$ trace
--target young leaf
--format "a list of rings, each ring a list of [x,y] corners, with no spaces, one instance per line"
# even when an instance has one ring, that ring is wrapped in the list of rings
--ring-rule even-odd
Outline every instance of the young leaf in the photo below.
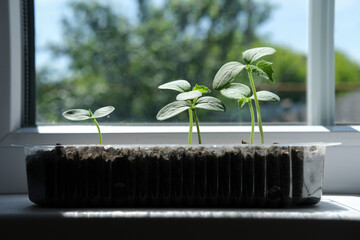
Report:
[[[251,71],[252,69],[252,72],[261,77],[267,79],[265,80],[270,80],[270,79],[267,73],[262,70],[262,69],[258,67],[253,65],[252,65],[247,66],[250,67]]]
[[[189,100],[202,96],[202,93],[200,91],[196,90],[194,91],[186,92],[178,94],[176,98],[176,100],[180,101],[185,100]]]
[[[250,64],[264,56],[275,54],[276,50],[270,47],[258,47],[260,48],[255,48],[247,50],[244,52],[243,53],[243,57],[244,61],[248,64]]]
[[[64,112],[62,113],[63,117],[69,120],[76,121],[80,121],[90,119],[89,112],[88,110],[82,109],[71,109]]]
[[[174,90],[180,92],[186,92],[190,91],[191,87],[190,83],[188,81],[184,80],[177,80],[163,84],[158,87],[160,89],[165,89]]]
[[[105,106],[107,107],[103,107],[96,110],[91,118],[100,118],[108,115],[116,109],[112,106]]]
[[[257,92],[256,92],[258,100],[260,101],[269,102],[278,102],[280,101],[280,97],[277,95],[271,92],[267,91],[259,91]],[[254,99],[254,95],[249,98]]]
[[[190,104],[186,101],[176,101],[164,106],[158,113],[156,117],[158,121],[159,119],[160,121],[168,119],[180,113],[189,109],[190,108]]]
[[[220,90],[233,81],[236,77],[243,69],[246,66],[238,62],[228,62],[221,67],[216,74],[213,81],[213,88],[216,90]]]
[[[224,89],[220,90],[220,93],[224,96],[228,98],[235,99],[237,100],[248,96],[250,93],[250,88],[247,86],[243,84],[237,83],[231,83],[231,84],[225,87]]]
[[[207,96],[199,98],[196,102],[195,107],[196,108],[197,108],[209,110],[213,111],[222,112],[226,111],[226,109],[223,103],[218,99],[214,97]]]
[[[200,91],[202,93],[209,93],[211,92],[208,87],[204,86],[205,85],[200,85],[196,84],[196,86],[192,89],[193,91],[196,90]]]
[[[242,98],[238,100],[238,104],[240,107],[241,108],[247,103],[251,100],[248,98]]]
[[[262,60],[258,62],[256,66],[264,71],[268,77],[271,82],[275,82],[274,81],[272,77],[273,72],[272,68],[272,64],[271,62],[267,62],[267,61]]]

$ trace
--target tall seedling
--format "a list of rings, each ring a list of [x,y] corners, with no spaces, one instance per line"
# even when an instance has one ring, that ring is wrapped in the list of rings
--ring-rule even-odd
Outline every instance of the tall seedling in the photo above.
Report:
[[[157,88],[162,89],[167,89],[176,91],[180,92],[177,96],[175,101],[170,103],[162,108],[157,114],[156,118],[161,121],[166,120],[177,115],[182,112],[188,110],[189,116],[189,125],[188,144],[192,144],[192,138],[193,120],[195,120],[196,125],[197,129],[198,139],[198,143],[201,144],[201,137],[200,132],[199,121],[197,116],[196,109],[204,109],[212,111],[221,112],[225,112],[225,107],[223,103],[218,99],[214,97],[208,96],[202,96],[203,93],[210,93],[211,91],[205,86],[201,86],[197,85],[191,89],[191,86],[189,82],[185,80],[176,80],[162,85]]]
[[[247,50],[242,54],[243,56],[244,64],[236,61],[226,63],[219,69],[213,80],[213,88],[220,91],[223,96],[237,100],[239,107],[243,107],[247,103],[248,103],[251,116],[251,124],[252,126],[250,139],[250,143],[253,144],[255,118],[252,105],[252,101],[255,102],[258,124],[261,137],[261,144],[264,144],[264,138],[259,101],[272,102],[279,102],[280,98],[275,94],[268,91],[262,91],[256,92],[256,89],[253,78],[253,73],[264,79],[274,82],[272,75],[273,74],[272,63],[264,60],[257,61],[264,56],[275,54],[276,50],[269,47],[261,47]],[[244,68],[247,71],[251,88],[251,92],[249,87],[243,84],[233,82]]]

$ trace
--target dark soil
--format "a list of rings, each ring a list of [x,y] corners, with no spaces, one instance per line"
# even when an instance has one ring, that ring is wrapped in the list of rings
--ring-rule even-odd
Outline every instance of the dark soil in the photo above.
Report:
[[[204,147],[200,146],[192,147],[173,146],[141,147],[123,147],[119,148],[98,146],[80,147],[69,147],[57,146],[51,150],[39,150],[27,156],[26,161],[29,194],[30,200],[37,204],[49,206],[114,206],[147,207],[286,207],[307,204],[316,204],[320,199],[321,195],[323,164],[323,154],[317,154],[317,147],[284,147],[275,145],[271,147],[241,146],[231,147]]]

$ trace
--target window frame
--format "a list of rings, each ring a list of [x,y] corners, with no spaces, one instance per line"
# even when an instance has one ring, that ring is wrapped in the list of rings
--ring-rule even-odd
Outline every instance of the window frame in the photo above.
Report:
[[[356,159],[360,152],[360,126],[354,125],[334,126],[334,102],[335,98],[334,83],[334,30],[334,0],[309,0],[309,44],[307,86],[308,126],[300,125],[288,125],[264,126],[265,136],[267,141],[287,143],[312,142],[342,142],[341,146],[328,148],[326,154],[324,191],[328,193],[360,193],[360,186],[356,183],[360,182],[360,177],[356,170],[360,168],[360,162]],[[24,127],[23,123],[24,113],[24,58],[21,22],[21,0],[9,0],[1,2],[0,13],[0,30],[5,33],[0,39],[0,49],[5,49],[5,54],[0,55],[0,63],[3,69],[0,92],[0,109],[3,114],[0,120],[0,156],[4,156],[0,159],[0,193],[15,193],[26,192],[26,177],[22,146],[26,144],[54,144],[58,142],[65,144],[83,144],[96,143],[97,139],[96,129],[90,125],[65,125]],[[128,126],[102,126],[105,144],[185,144],[188,130],[188,126],[139,126],[130,125]],[[249,132],[249,126],[206,126],[202,125],[201,130],[205,144],[224,144],[235,143],[242,139],[248,138]],[[323,108],[321,104],[325,104]]]
[[[334,37],[335,0],[309,0],[309,42],[307,66],[307,125],[315,125],[334,126],[335,112],[335,60]]]

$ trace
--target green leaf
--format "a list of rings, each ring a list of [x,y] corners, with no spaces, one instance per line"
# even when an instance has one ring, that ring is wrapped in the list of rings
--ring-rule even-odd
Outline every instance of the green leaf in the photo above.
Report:
[[[207,110],[221,112],[225,112],[226,110],[225,106],[222,102],[222,101],[214,97],[209,96],[205,96],[200,98],[196,101],[195,108],[205,109]]]
[[[194,91],[186,92],[178,94],[176,98],[176,100],[180,101],[185,100],[191,100],[198,97],[202,96],[202,93],[200,91],[196,90]]]
[[[197,90],[203,93],[209,93],[211,92],[208,87],[204,86],[205,85],[200,85],[196,84],[196,86],[191,90],[194,90],[192,91]]]
[[[90,119],[89,112],[88,110],[82,109],[71,109],[64,112],[62,113],[63,117],[69,120],[76,121],[80,121]]]
[[[264,56],[275,54],[276,50],[270,47],[258,47],[260,48],[255,48],[247,50],[244,52],[243,53],[243,57],[244,61],[248,64],[250,64]]]
[[[272,68],[272,64],[271,62],[267,62],[267,61],[262,60],[258,62],[256,66],[264,71],[268,77],[268,78],[271,82],[275,82],[274,81],[272,77],[273,72]]]
[[[216,90],[220,90],[233,81],[243,69],[246,66],[238,62],[228,62],[221,67],[216,74],[213,81],[213,88]]]
[[[238,104],[240,107],[241,108],[247,103],[252,100],[248,99],[250,98],[242,98],[238,100]]]
[[[280,97],[277,95],[271,92],[267,91],[258,91],[260,92],[256,92],[258,100],[260,101],[269,102],[278,102],[280,101]],[[254,99],[254,95],[253,95],[249,98]]]
[[[159,119],[160,121],[168,119],[180,113],[189,109],[190,108],[190,104],[186,101],[176,101],[164,106],[158,113],[156,117],[158,121]]]
[[[267,80],[271,80],[270,79],[267,73],[262,70],[262,69],[258,67],[253,65],[251,65],[247,66],[251,69],[252,73],[256,74],[258,76],[263,78]]]
[[[163,84],[158,87],[160,89],[165,89],[174,90],[180,92],[186,92],[190,91],[191,87],[190,83],[188,81],[184,80],[177,80]]]
[[[105,106],[107,107],[103,107],[96,110],[91,118],[100,118],[108,115],[116,109],[112,106]]]
[[[228,98],[235,99],[237,100],[248,96],[250,93],[250,88],[247,86],[243,84],[237,83],[231,83],[231,84],[225,87],[224,89],[220,90],[220,93],[224,96]]]

